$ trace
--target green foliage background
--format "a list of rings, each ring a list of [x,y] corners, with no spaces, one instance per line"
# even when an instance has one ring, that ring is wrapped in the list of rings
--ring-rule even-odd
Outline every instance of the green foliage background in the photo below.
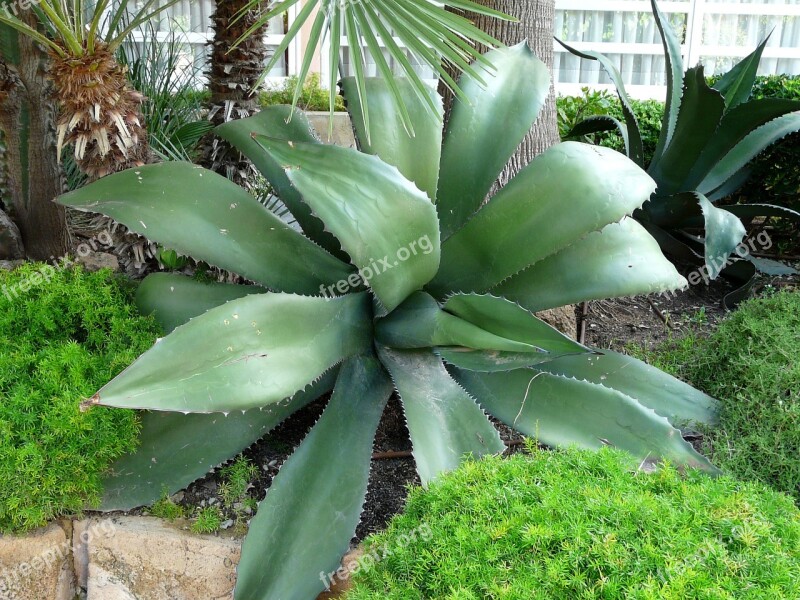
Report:
[[[743,201],[776,204],[800,210],[800,133],[795,133],[788,136],[768,149],[755,159],[750,179],[736,195]],[[557,99],[559,130],[562,138],[582,119],[595,115],[609,115],[623,121],[623,115],[617,95],[607,91],[590,91],[587,87],[581,96],[562,96]],[[650,162],[657,143],[664,111],[664,103],[657,100],[632,100],[633,108],[639,122],[643,139],[645,164]],[[800,76],[782,75],[758,76],[753,93],[754,98],[780,98],[800,100]],[[623,151],[625,147],[619,134],[609,132],[592,135],[588,141]],[[710,78],[708,83],[713,84],[715,78]]]
[[[79,404],[126,367],[155,341],[159,331],[153,320],[139,316],[131,300],[131,290],[109,272],[87,273],[81,269],[47,270],[44,265],[32,263],[10,272],[0,270],[0,531],[23,530],[39,526],[59,515],[80,512],[85,506],[98,500],[101,474],[113,459],[135,447],[139,423],[133,411],[99,408],[81,414]],[[27,292],[19,286],[34,283]],[[50,273],[49,282],[41,274]]]
[[[620,451],[549,451],[532,448],[530,456],[492,457],[469,463],[431,484],[429,490],[412,489],[404,513],[394,518],[387,531],[367,539],[367,552],[377,552],[382,559],[356,573],[348,600],[415,600],[425,598],[456,600],[500,599],[509,600],[556,600],[593,599],[682,600],[690,598],[789,600],[800,597],[800,514],[789,498],[759,484],[739,482],[728,477],[713,478],[691,471],[684,476],[671,466],[650,474],[636,472],[637,464]],[[424,525],[430,530],[430,537],[411,536]]]

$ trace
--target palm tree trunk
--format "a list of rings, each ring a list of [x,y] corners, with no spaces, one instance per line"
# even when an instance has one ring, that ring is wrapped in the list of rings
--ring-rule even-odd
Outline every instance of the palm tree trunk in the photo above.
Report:
[[[211,95],[209,118],[215,126],[231,120],[249,117],[258,111],[258,97],[252,91],[259,79],[267,57],[267,48],[264,42],[266,26],[254,32],[236,48],[232,49],[238,38],[254,24],[259,16],[256,11],[251,11],[242,19],[233,24],[234,17],[248,4],[248,0],[216,0],[215,11],[211,18],[214,31],[208,75]],[[207,137],[203,151],[203,165],[227,177],[245,188],[251,180],[248,176],[252,166],[238,151],[212,133]]]
[[[476,0],[480,3],[518,18],[514,23],[470,13],[466,16],[479,28],[505,44],[510,46],[526,40],[536,56],[543,61],[552,73],[555,0]],[[538,118],[498,178],[492,193],[503,187],[524,167],[534,158],[559,141],[554,86],[551,79],[550,94]],[[566,306],[538,313],[539,317],[571,337],[577,338],[577,322],[574,306]],[[440,85],[440,92],[445,97],[446,123],[453,100],[452,92],[445,85]]]
[[[28,257],[37,260],[46,260],[67,254],[69,239],[64,208],[55,204],[52,200],[64,191],[64,178],[57,161],[55,127],[56,110],[52,100],[52,82],[49,77],[47,57],[34,42],[6,27],[0,27],[0,46],[3,50],[0,62],[0,132],[4,149],[0,158],[0,188],[7,207],[19,227]],[[30,23],[36,22],[29,10],[21,15]]]

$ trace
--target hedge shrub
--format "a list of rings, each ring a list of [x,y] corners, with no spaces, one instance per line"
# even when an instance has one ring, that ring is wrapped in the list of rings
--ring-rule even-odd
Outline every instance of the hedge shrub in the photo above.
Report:
[[[153,319],[138,316],[126,285],[106,271],[90,274],[79,268],[60,269],[42,264],[28,264],[10,272],[0,270],[0,531],[23,530],[39,526],[58,515],[74,513],[99,499],[101,474],[115,458],[135,447],[139,424],[133,411],[97,408],[82,414],[78,405],[117,374],[153,343],[159,333]]]
[[[670,341],[649,351],[633,351],[642,359],[689,382],[720,400],[720,424],[717,429],[706,432],[706,452],[718,466],[739,477],[761,481],[793,496],[800,504],[800,292],[784,291],[765,298],[754,299],[744,303],[733,313],[707,338],[691,334]]]
[[[715,479],[692,471],[684,475],[669,466],[651,474],[636,471],[637,464],[620,451],[550,451],[533,449],[531,455],[516,455],[507,459],[494,457],[471,463],[431,484],[430,490],[412,489],[404,513],[394,518],[387,531],[367,539],[366,551],[378,560],[361,559],[348,600],[412,600],[433,598],[445,600],[589,600],[668,600],[701,599],[796,600],[800,595],[800,513],[789,498],[762,485],[722,477]],[[430,535],[416,535],[423,527]]]

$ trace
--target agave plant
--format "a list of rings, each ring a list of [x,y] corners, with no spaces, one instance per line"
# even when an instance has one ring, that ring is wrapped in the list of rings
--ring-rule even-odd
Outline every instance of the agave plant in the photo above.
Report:
[[[658,240],[664,250],[686,259],[702,259],[711,278],[715,278],[729,263],[729,258],[746,233],[740,218],[751,219],[758,216],[775,216],[800,220],[800,213],[778,206],[763,204],[751,204],[717,207],[714,203],[734,193],[748,178],[750,161],[770,145],[785,136],[800,129],[800,102],[782,99],[750,99],[759,64],[767,39],[709,88],[701,66],[690,68],[684,74],[680,42],[655,1],[651,0],[653,14],[663,42],[667,67],[667,97],[662,129],[652,160],[646,165],[638,123],[620,74],[613,61],[600,53],[579,51],[558,40],[567,50],[580,57],[598,61],[615,85],[622,104],[625,124],[609,116],[592,116],[578,124],[566,137],[576,137],[603,131],[616,130],[622,135],[628,157],[647,170],[657,183],[657,191],[635,216]],[[699,240],[685,232],[694,229],[703,229],[705,238]],[[755,271],[738,264],[732,269],[735,274]]]
[[[291,106],[270,106],[256,116],[219,126],[217,133],[251,158],[304,230],[292,229],[226,178],[188,163],[166,163],[120,172],[60,198],[60,202],[77,209],[102,212],[180,252],[241,275],[257,285],[204,284],[184,276],[161,273],[146,277],[138,292],[139,307],[157,318],[169,334],[85,404],[146,410],[140,450],[118,462],[106,482],[104,509],[123,509],[154,502],[165,489],[174,493],[251,444],[289,415],[332,389],[332,395],[319,421],[279,471],[250,526],[238,570],[236,599],[311,599],[325,587],[320,575],[335,570],[357,525],[367,489],[373,437],[388,398],[396,391],[401,398],[419,474],[425,484],[469,455],[501,453],[505,446],[487,413],[548,445],[618,446],[645,460],[663,459],[713,472],[715,468],[683,440],[678,426],[714,420],[715,400],[642,362],[614,352],[587,348],[535,318],[534,312],[586,299],[656,292],[686,285],[651,236],[629,216],[655,189],[651,177],[620,153],[572,141],[557,145],[533,161],[487,203],[483,199],[540,111],[549,90],[549,72],[525,44],[488,53],[496,72],[485,87],[466,73],[459,82],[469,101],[455,103],[447,133],[443,136],[440,117],[423,110],[408,80],[395,82],[411,108],[416,136],[409,136],[386,80],[366,79],[373,118],[367,126],[356,82],[347,78],[342,84],[361,150],[319,144],[302,112],[288,123]],[[429,91],[440,112],[441,98]]]
[[[73,145],[76,162],[83,173],[94,179],[125,168],[148,163],[149,149],[140,108],[145,96],[129,86],[125,70],[116,60],[115,52],[132,31],[179,0],[146,0],[131,17],[128,13],[128,0],[112,4],[111,0],[37,0],[30,9],[37,15],[41,30],[27,23],[20,13],[23,3],[8,2],[0,11],[0,22],[46,46],[53,61],[50,73],[53,79],[60,110],[57,126],[59,157],[63,145]]]

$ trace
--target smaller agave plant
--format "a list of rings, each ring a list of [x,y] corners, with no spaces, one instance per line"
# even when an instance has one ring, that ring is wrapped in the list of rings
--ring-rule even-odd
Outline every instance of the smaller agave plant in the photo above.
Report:
[[[671,290],[686,284],[645,229],[628,216],[650,196],[656,183],[621,153],[576,142],[558,144],[533,161],[488,202],[484,201],[497,177],[536,118],[549,92],[549,71],[524,44],[488,53],[495,72],[485,87],[466,74],[459,84],[469,100],[455,103],[447,133],[443,136],[441,98],[430,90],[438,115],[429,113],[408,81],[368,79],[366,97],[351,78],[342,83],[360,146],[358,150],[320,144],[303,114],[285,106],[270,107],[253,117],[219,126],[218,133],[252,159],[297,221],[303,233],[275,216],[244,190],[219,175],[187,163],[164,163],[120,172],[60,198],[61,203],[77,209],[102,212],[155,241],[251,280],[257,285],[206,284],[178,274],[153,273],[140,286],[137,303],[171,332],[85,404],[144,409],[140,450],[116,463],[105,483],[104,509],[126,509],[156,501],[166,488],[172,494],[252,444],[292,413],[332,390],[323,415],[279,471],[251,523],[238,569],[237,600],[313,599],[325,586],[320,574],[334,571],[356,528],[366,494],[374,435],[388,398],[396,392],[402,401],[418,473],[424,485],[465,458],[503,452],[505,447],[488,414],[547,445],[617,446],[644,460],[666,460],[714,473],[714,467],[683,440],[679,426],[714,422],[715,400],[643,362],[614,352],[583,347],[537,318],[535,312],[583,300]],[[392,97],[398,90],[412,109],[413,136]],[[365,123],[364,98],[373,117]]]
[[[705,80],[702,66],[691,68],[684,73],[680,42],[655,1],[651,0],[653,14],[663,42],[667,67],[667,99],[662,129],[651,163],[646,166],[639,126],[619,71],[612,60],[597,52],[579,51],[558,40],[569,51],[579,57],[598,61],[616,87],[622,106],[625,123],[604,115],[587,118],[574,127],[567,137],[579,137],[603,131],[617,131],[622,135],[629,158],[648,171],[657,184],[656,192],[635,216],[671,255],[692,262],[704,262],[710,276],[715,279],[721,272],[743,281],[751,281],[756,269],[746,261],[729,261],[746,232],[741,220],[757,217],[781,217],[800,221],[800,213],[781,206],[753,203],[718,207],[714,203],[731,195],[745,183],[750,173],[749,163],[768,146],[800,128],[800,102],[786,99],[750,99],[760,60],[768,38],[710,87]],[[729,297],[729,302],[739,300],[747,290],[748,286]],[[703,239],[686,232],[692,230],[703,230]]]

